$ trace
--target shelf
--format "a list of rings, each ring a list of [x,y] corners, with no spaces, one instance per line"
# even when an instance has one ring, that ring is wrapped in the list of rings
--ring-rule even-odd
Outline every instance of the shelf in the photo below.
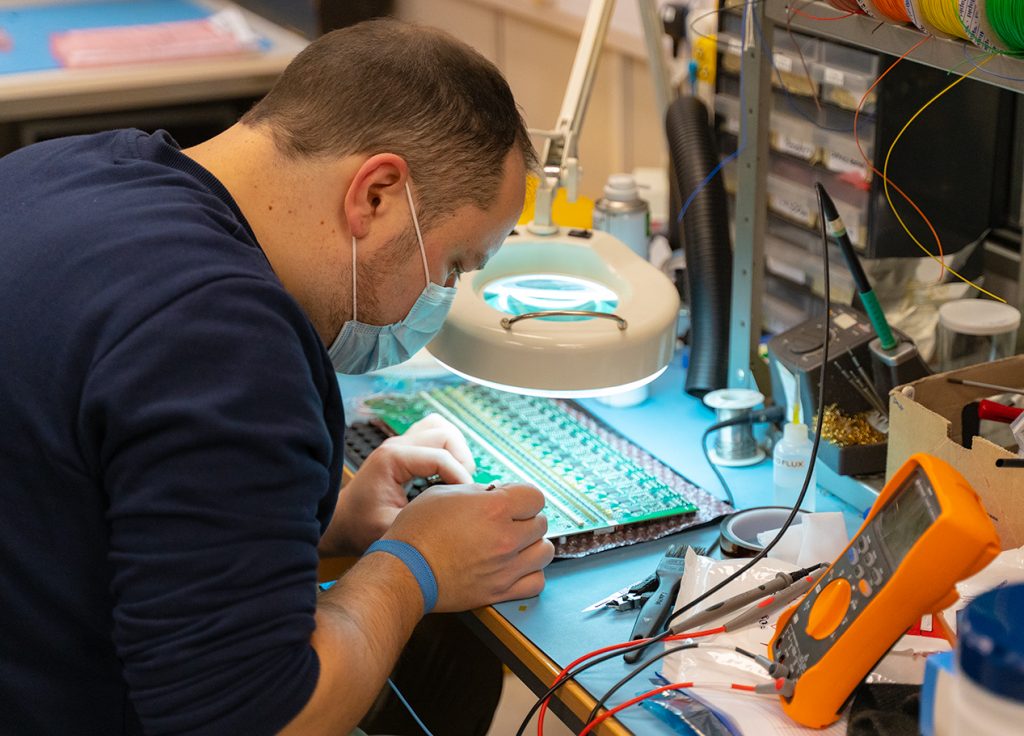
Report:
[[[871,17],[859,15],[828,22],[813,20],[793,14],[790,24],[793,29],[898,57],[923,38],[924,34],[914,28],[885,23]],[[962,41],[950,41],[932,38],[907,57],[913,61],[941,69],[965,73],[985,58],[986,51]],[[973,79],[1017,92],[1024,92],[1024,60],[1003,56],[994,56],[986,65],[972,75]],[[766,0],[765,14],[783,29],[791,19],[786,16],[790,4],[787,0]],[[814,15],[830,16],[842,13],[826,3],[816,2],[809,5],[799,5],[802,11]]]
[[[215,58],[199,58],[76,69],[57,68],[0,75],[0,123],[90,114],[141,108],[191,104],[202,101],[263,96],[267,92],[288,64],[308,43],[306,39],[226,0],[198,0],[212,12],[228,8],[240,10],[253,30],[268,42],[268,48],[255,53]]]

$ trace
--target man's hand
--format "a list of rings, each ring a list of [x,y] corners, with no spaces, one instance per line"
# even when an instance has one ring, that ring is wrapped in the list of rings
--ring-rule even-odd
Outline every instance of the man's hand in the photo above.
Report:
[[[431,414],[414,424],[402,435],[390,438],[372,452],[354,477],[341,490],[333,518],[320,543],[321,554],[360,554],[389,528],[397,515],[407,504],[405,485],[413,479],[439,476],[445,484],[471,483],[475,464],[466,441],[456,426],[439,414]]]
[[[553,543],[543,538],[547,531],[547,520],[541,513],[546,499],[540,491],[529,485],[507,485],[488,490],[477,484],[451,487],[435,487],[421,494],[400,513],[385,536],[407,542],[417,548],[430,564],[438,583],[439,595],[435,611],[461,611],[505,600],[530,597],[538,595],[544,586],[543,568],[553,559]]]

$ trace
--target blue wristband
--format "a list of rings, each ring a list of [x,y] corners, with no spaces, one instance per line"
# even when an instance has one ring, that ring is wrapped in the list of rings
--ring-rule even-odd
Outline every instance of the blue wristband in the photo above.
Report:
[[[421,590],[424,606],[424,615],[432,611],[437,602],[438,590],[436,579],[428,562],[416,548],[406,542],[390,539],[383,539],[375,542],[368,547],[364,555],[368,555],[374,552],[384,552],[395,556],[405,564],[416,580]]]

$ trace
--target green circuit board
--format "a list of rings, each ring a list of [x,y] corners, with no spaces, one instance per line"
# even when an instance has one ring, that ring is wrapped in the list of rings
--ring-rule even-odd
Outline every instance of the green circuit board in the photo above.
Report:
[[[471,383],[434,388],[417,393],[378,396],[365,401],[367,407],[394,432],[400,434],[429,413],[439,413],[454,423],[465,435],[477,465],[474,481],[482,484],[524,482],[537,486],[545,495],[550,538],[609,529],[626,524],[694,513],[697,507],[679,491],[688,486],[684,478],[678,488],[645,467],[640,456],[630,458],[626,441],[599,428],[591,417],[563,402],[497,391]]]

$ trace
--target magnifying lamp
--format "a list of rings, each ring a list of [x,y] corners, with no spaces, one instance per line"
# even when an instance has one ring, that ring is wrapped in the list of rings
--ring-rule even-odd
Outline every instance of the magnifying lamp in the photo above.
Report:
[[[463,276],[444,328],[428,347],[429,352],[451,371],[470,380],[499,389],[535,395],[579,398],[613,394],[644,386],[664,372],[673,354],[680,301],[674,285],[659,271],[611,235],[597,231],[574,235],[561,228],[557,234],[541,238],[528,234],[510,236],[484,269]]]
[[[664,372],[673,354],[680,301],[674,283],[612,235],[598,231],[569,231],[554,224],[550,213],[556,190],[565,186],[570,202],[576,199],[581,170],[578,157],[579,133],[596,74],[598,57],[614,4],[613,0],[593,0],[589,7],[558,120],[553,131],[530,131],[546,138],[541,158],[543,167],[536,194],[534,219],[523,234],[512,234],[484,269],[461,277],[457,295],[443,329],[428,346],[429,352],[453,373],[493,388],[536,395],[579,398],[614,394],[641,387]],[[668,107],[669,86],[657,10],[651,0],[640,0],[639,4],[661,113]]]

